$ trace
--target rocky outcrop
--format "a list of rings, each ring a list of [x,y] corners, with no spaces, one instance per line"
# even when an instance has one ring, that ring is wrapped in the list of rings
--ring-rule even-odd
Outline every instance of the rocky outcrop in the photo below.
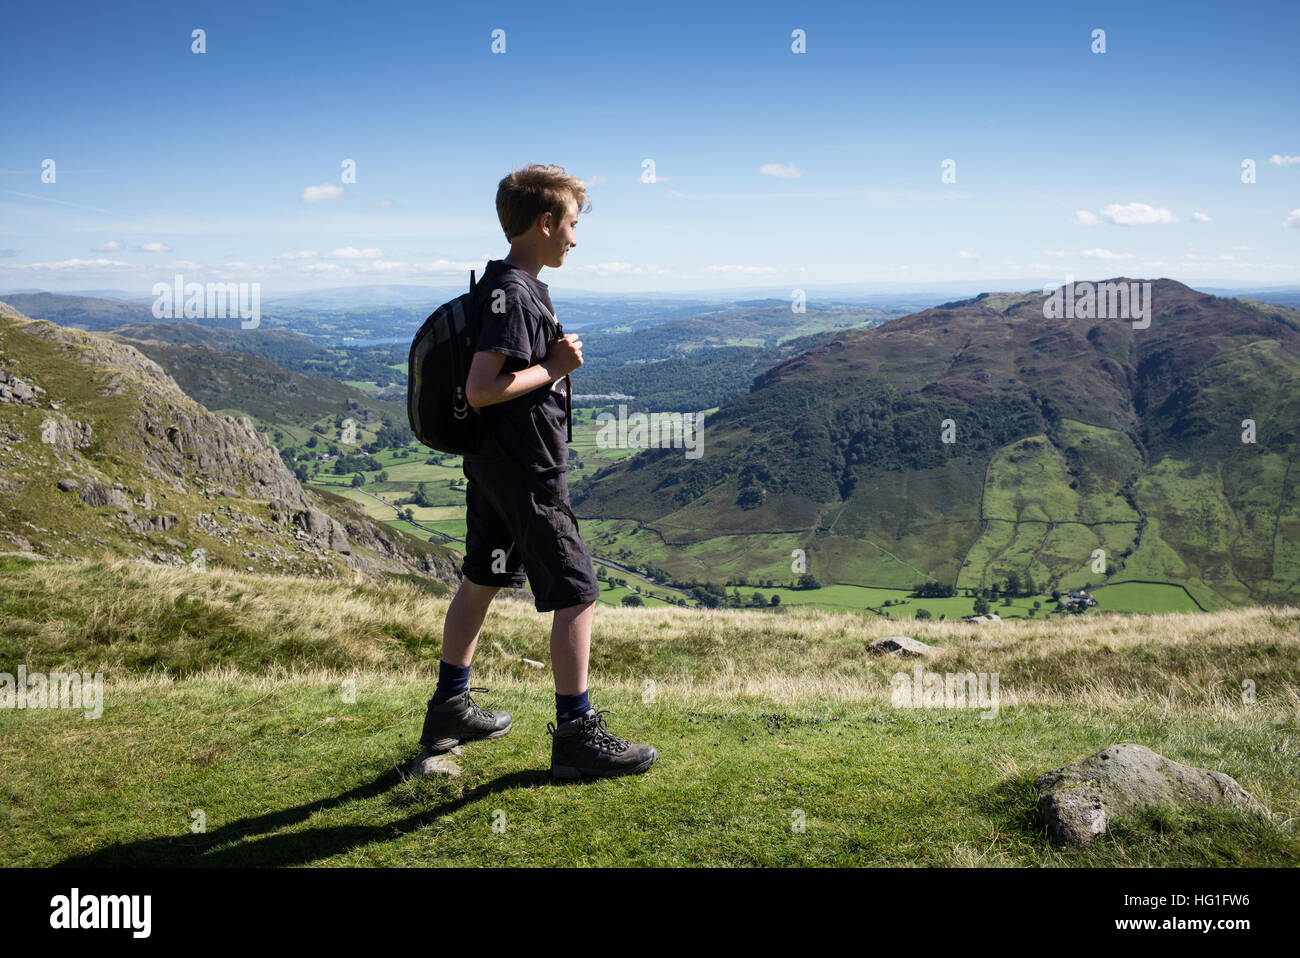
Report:
[[[1115,744],[1089,757],[1040,775],[1033,784],[1039,797],[1037,806],[1044,819],[1050,840],[1066,847],[1082,846],[1106,830],[1111,821],[1145,807],[1175,807],[1185,805],[1230,805],[1267,815],[1267,810],[1233,778],[1219,771],[1186,766],[1171,760],[1139,744]]]
[[[249,419],[214,414],[188,396],[158,364],[125,342],[38,320],[28,320],[21,328],[24,333],[51,341],[84,369],[102,397],[131,394],[135,400],[131,417],[113,438],[116,454],[137,453],[150,471],[167,480],[189,482],[205,491],[223,490],[236,496],[263,500],[282,499],[306,510],[310,505],[302,488],[269,441]],[[82,430],[62,413],[54,413],[58,436],[66,436],[70,448],[82,440]]]
[[[44,393],[43,389],[25,381],[9,370],[0,368],[0,402],[31,405],[38,405],[38,393]]]

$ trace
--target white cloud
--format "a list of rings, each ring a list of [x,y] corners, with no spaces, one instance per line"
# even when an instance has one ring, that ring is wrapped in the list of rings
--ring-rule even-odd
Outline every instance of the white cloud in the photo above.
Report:
[[[96,252],[116,252],[125,249],[125,245],[122,241],[112,240],[104,243],[92,250]]]
[[[171,252],[173,248],[157,241],[143,244],[136,248],[140,251],[154,253]]]
[[[294,260],[309,259],[318,257],[318,252],[314,250],[305,250],[303,251],[287,251],[276,256],[276,260],[282,261],[289,260]]]
[[[1118,225],[1150,225],[1176,222],[1176,218],[1168,209],[1152,207],[1143,203],[1132,203],[1128,204],[1110,204],[1102,210],[1103,216],[1112,223]]]
[[[747,266],[736,264],[737,265],[716,265],[703,267],[701,272],[710,273],[751,274],[766,274],[779,272],[776,267]]]
[[[305,188],[300,194],[300,199],[305,202],[313,204],[328,200],[338,199],[344,192],[341,185],[330,183],[326,183]]]
[[[672,271],[656,266],[647,266],[620,261],[589,264],[585,264],[575,269],[585,274],[590,274],[601,278],[611,276],[653,276],[664,277],[672,275]],[[576,267],[566,267],[572,269]]]
[[[1086,210],[1076,210],[1074,216],[1073,222],[1078,225],[1089,226],[1097,225],[1099,221],[1095,214]]]
[[[963,251],[958,251],[957,256],[964,259],[978,259],[978,254],[973,252],[962,250]]]
[[[44,272],[74,272],[95,269],[129,269],[132,265],[125,262],[100,258],[89,260],[76,258],[58,261],[39,262],[10,267],[2,267],[6,270]]]
[[[1128,253],[1117,253],[1106,249],[1098,248],[1093,248],[1080,251],[1080,255],[1087,259],[1093,259],[1110,261],[1117,260],[1125,260],[1134,258],[1134,254]]]
[[[380,260],[383,255],[382,250],[378,248],[372,248],[358,249],[350,246],[336,249],[326,254],[323,258],[332,259],[359,260]]]
[[[779,178],[786,178],[793,179],[802,177],[802,173],[797,169],[793,163],[783,165],[776,163],[766,163],[759,167],[758,172],[763,175],[771,176]]]
[[[1300,164],[1300,156],[1287,156],[1275,154],[1267,161],[1273,165],[1286,166]]]
[[[595,175],[584,182],[584,185],[589,188],[597,188],[607,184],[607,178],[603,175]]]
[[[1197,223],[1207,223],[1212,222],[1212,218],[1205,214],[1198,211],[1199,212],[1193,212],[1191,216],[1191,221]]]
[[[1289,214],[1283,224],[1285,227],[1300,228],[1300,209],[1296,209]]]
[[[395,204],[393,200],[385,198],[368,204],[368,209],[384,209],[393,207]]]

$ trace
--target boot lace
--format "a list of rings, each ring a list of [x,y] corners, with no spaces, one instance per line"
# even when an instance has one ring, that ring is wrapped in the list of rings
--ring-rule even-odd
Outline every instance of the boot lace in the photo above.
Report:
[[[474,700],[472,695],[467,695],[467,701],[474,714],[481,718],[490,721],[494,719],[493,714],[479,706]],[[490,689],[482,687],[473,687],[468,690],[469,693],[488,693]]]
[[[604,725],[604,714],[611,714],[609,710],[599,710],[593,715],[588,717],[584,725],[584,732],[591,737],[593,745],[604,750],[614,752],[621,752],[627,749],[630,743],[614,736],[607,731]]]

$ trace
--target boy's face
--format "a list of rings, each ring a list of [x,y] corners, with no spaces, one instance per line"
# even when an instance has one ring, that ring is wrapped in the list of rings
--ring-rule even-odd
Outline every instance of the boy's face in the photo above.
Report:
[[[550,232],[544,265],[553,268],[559,268],[564,264],[568,251],[577,245],[574,231],[578,221],[577,202],[571,198],[567,204],[565,216],[559,224],[555,224],[553,215],[545,217],[545,222],[551,224]]]

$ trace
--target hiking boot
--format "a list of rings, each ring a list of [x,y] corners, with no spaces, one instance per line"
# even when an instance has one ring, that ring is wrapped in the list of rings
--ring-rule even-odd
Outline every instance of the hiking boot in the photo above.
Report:
[[[604,777],[645,772],[657,759],[657,750],[651,745],[635,745],[614,736],[605,729],[603,716],[609,711],[588,709],[585,715],[563,723],[557,727],[552,723],[548,723],[548,733],[552,735],[552,776],[557,779],[570,780],[586,777]]]
[[[488,692],[487,688],[472,688],[436,706],[429,702],[420,742],[423,747],[436,754],[448,751],[462,742],[480,739],[499,738],[509,733],[512,727],[512,719],[508,712],[500,711],[494,712],[483,709],[473,701],[470,692]]]

